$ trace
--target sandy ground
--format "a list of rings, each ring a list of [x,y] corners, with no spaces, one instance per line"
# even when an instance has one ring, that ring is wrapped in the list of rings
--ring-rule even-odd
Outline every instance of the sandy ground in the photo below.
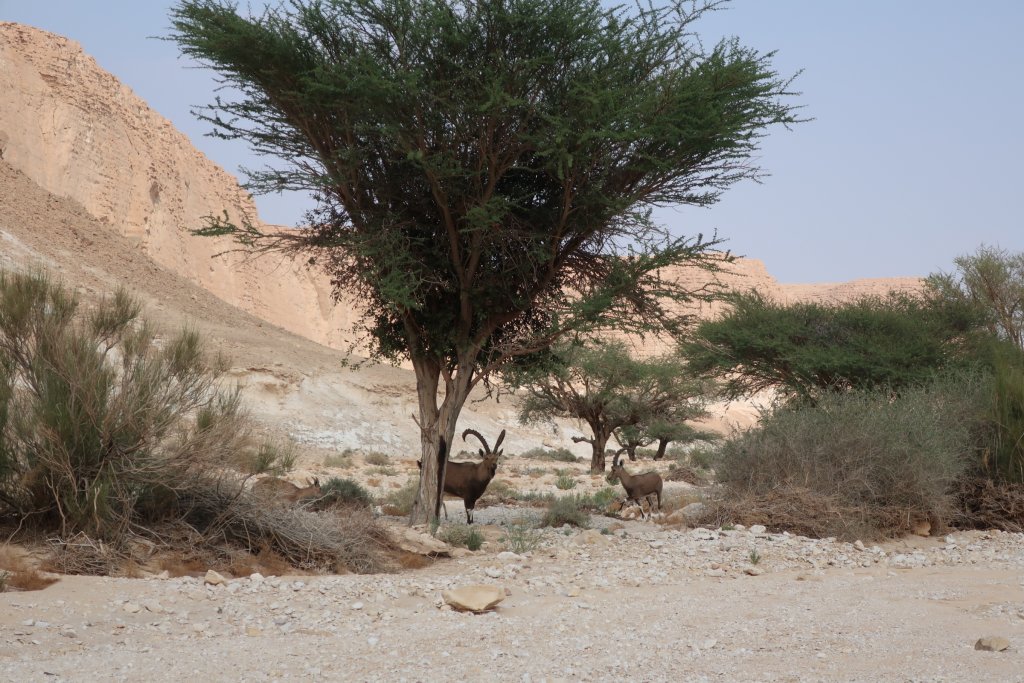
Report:
[[[400,574],[371,576],[233,578],[227,586],[207,587],[196,577],[158,580],[67,577],[43,591],[0,594],[0,681],[460,680],[809,681],[1023,681],[1024,537],[1007,534],[957,534],[949,538],[909,540],[877,549],[749,532],[672,529],[653,523],[628,522],[610,534],[549,529],[525,557],[500,556],[507,530],[498,525],[522,512],[494,507],[478,511],[490,541],[483,551]],[[353,475],[379,496],[402,486],[415,469],[412,381],[406,370],[376,365],[343,372],[340,353],[286,332],[230,306],[151,261],[131,240],[105,228],[75,203],[49,194],[0,161],[0,266],[22,268],[38,264],[56,272],[89,302],[123,282],[143,299],[151,316],[169,329],[192,323],[233,360],[231,376],[246,386],[253,412],[268,430],[296,441],[301,464],[292,477]],[[578,428],[568,423],[531,428],[517,426],[513,403],[472,403],[463,420],[490,436],[508,426],[507,453],[542,445],[567,446]],[[595,491],[606,484],[586,474],[586,466],[513,458],[502,463],[497,479],[521,491],[554,492],[558,470],[574,473],[580,491]],[[472,583],[494,583],[510,593],[494,612],[482,615],[458,613],[439,606],[442,589]],[[384,466],[368,464],[360,453],[343,467],[334,460],[348,447],[381,451],[391,458]],[[1011,645],[1003,652],[975,651],[974,642],[987,635],[1004,636]],[[453,520],[459,520],[458,504],[448,505]]]

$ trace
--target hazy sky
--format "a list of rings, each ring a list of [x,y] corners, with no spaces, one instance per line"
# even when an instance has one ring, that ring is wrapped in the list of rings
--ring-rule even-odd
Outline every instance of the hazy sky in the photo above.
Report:
[[[1024,160],[1024,3],[1017,0],[735,0],[727,9],[705,18],[697,29],[709,39],[736,34],[743,44],[765,51],[778,50],[774,65],[784,75],[804,69],[794,85],[810,123],[773,131],[763,144],[758,163],[771,173],[764,183],[736,185],[711,209],[682,208],[660,211],[656,216],[679,234],[719,231],[733,252],[763,260],[771,273],[783,282],[840,281],[863,277],[918,275],[952,268],[952,259],[984,243],[1024,252],[1024,172],[1021,165]],[[260,166],[240,142],[226,143],[205,136],[209,128],[195,120],[189,109],[213,101],[213,75],[178,57],[176,44],[152,38],[168,34],[167,8],[174,3],[157,0],[0,0],[0,20],[23,22],[70,37],[182,131],[213,160],[236,174],[240,165]],[[296,225],[309,204],[306,197],[256,197],[264,221]]]

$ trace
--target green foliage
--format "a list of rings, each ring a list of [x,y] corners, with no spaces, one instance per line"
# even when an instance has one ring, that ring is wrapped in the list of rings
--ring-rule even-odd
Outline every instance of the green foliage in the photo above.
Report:
[[[748,557],[750,564],[755,566],[759,564],[762,558],[762,557],[756,548],[750,550]]]
[[[677,422],[699,416],[703,413],[702,385],[691,380],[684,367],[672,357],[639,359],[632,357],[623,342],[566,342],[553,348],[547,364],[507,374],[510,385],[526,388],[527,394],[521,406],[520,418],[525,424],[559,417],[576,418],[587,423],[593,435],[589,440],[592,446],[591,471],[602,471],[606,444],[613,434],[623,434],[635,447],[644,443],[642,427],[665,421]]]
[[[550,449],[538,447],[530,449],[519,454],[519,457],[530,459],[535,459],[548,460],[562,462],[577,462],[577,458],[572,452],[565,448]]]
[[[568,495],[554,498],[551,502],[539,523],[540,527],[559,527],[565,525],[574,526],[580,528],[590,528],[590,516],[582,506],[580,497],[573,495]]]
[[[969,306],[952,304],[940,305],[910,296],[892,295],[886,298],[866,297],[851,303],[802,303],[782,305],[752,293],[731,296],[731,309],[721,319],[702,323],[682,351],[694,372],[723,382],[723,393],[729,398],[736,398],[774,387],[788,397],[814,400],[826,391],[885,388],[897,391],[929,380],[938,371],[971,363],[977,348],[973,334],[979,318]]]
[[[500,540],[507,550],[521,555],[535,550],[540,544],[542,540],[542,534],[529,523],[524,521],[518,521],[506,526],[504,535]]]
[[[764,416],[758,427],[724,441],[717,476],[729,496],[739,499],[793,489],[807,490],[823,499],[839,502],[848,518],[832,522],[850,524],[858,517],[868,528],[878,520],[902,520],[903,529],[911,516],[931,520],[948,521],[951,509],[950,487],[963,473],[973,457],[972,429],[977,422],[987,384],[977,374],[959,373],[922,386],[908,389],[895,399],[886,391],[857,391],[823,394],[816,405],[783,406]]]
[[[296,459],[296,455],[293,447],[270,441],[261,441],[253,447],[240,449],[235,459],[236,464],[240,470],[252,474],[268,474],[279,476],[293,469]]]
[[[1024,253],[1012,253],[1006,250],[982,245],[975,254],[957,257],[954,262],[958,270],[953,274],[942,273],[932,274],[926,279],[929,295],[937,302],[948,305],[970,304],[979,311],[988,330],[995,336],[1007,340],[1020,349],[1024,349]]]
[[[559,471],[555,484],[556,488],[563,490],[568,490],[576,487],[577,483],[576,479],[570,472],[564,471]]]
[[[357,482],[351,479],[332,477],[321,485],[321,496],[317,503],[318,508],[339,506],[372,507],[374,502],[370,493]]]
[[[978,434],[981,458],[978,464],[980,472],[1002,482],[1024,483],[1024,352],[1009,344],[995,346],[991,358],[992,363],[990,384],[983,403],[984,409],[981,427],[973,432]]]
[[[471,526],[464,524],[446,526],[438,535],[439,539],[451,545],[456,546],[465,547],[473,551],[479,550],[483,543],[484,538],[481,532]]]
[[[371,474],[383,476],[393,476],[397,474],[397,470],[392,467],[388,466],[380,466],[371,468],[367,471]]]
[[[709,206],[732,184],[762,175],[754,159],[767,128],[797,122],[789,82],[772,68],[773,53],[761,54],[731,38],[708,47],[695,36],[694,23],[718,4],[683,0],[609,8],[597,0],[493,0],[440,2],[357,0],[293,0],[243,16],[232,0],[181,0],[171,10],[172,36],[185,55],[215,70],[235,97],[221,98],[202,115],[220,137],[245,140],[257,152],[281,163],[250,174],[248,187],[256,192],[315,191],[319,205],[303,222],[311,227],[289,234],[211,220],[211,233],[233,232],[244,247],[305,251],[339,289],[363,304],[360,322],[375,358],[410,361],[418,375],[425,498],[417,511],[435,509],[436,447],[443,435],[450,444],[460,412],[473,386],[510,366],[542,361],[550,345],[567,336],[611,328],[627,333],[660,330],[678,334],[685,320],[674,314],[678,304],[711,298],[711,288],[660,276],[665,268],[680,264],[714,273],[729,259],[716,251],[717,237],[673,236],[650,219],[650,208],[668,205]],[[445,420],[438,421],[438,384],[444,387]]]
[[[385,497],[383,503],[385,513],[398,516],[407,515],[411,513],[418,488],[418,481],[414,478],[410,478],[404,486],[400,489],[389,492]]]
[[[119,539],[144,509],[156,509],[200,478],[211,476],[226,464],[244,465],[248,470],[286,467],[284,453],[269,445],[254,446],[252,431],[241,410],[237,391],[219,391],[217,381],[224,363],[205,356],[198,335],[188,330],[156,343],[155,331],[139,317],[140,305],[122,291],[102,301],[89,312],[80,312],[76,297],[41,274],[0,273],[0,510],[63,534],[83,532],[104,539]]]

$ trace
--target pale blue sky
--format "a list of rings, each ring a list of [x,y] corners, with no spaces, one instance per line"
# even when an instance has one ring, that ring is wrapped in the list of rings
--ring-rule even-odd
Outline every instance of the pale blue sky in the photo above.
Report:
[[[718,230],[733,252],[764,260],[770,272],[783,282],[818,282],[927,273],[952,268],[952,259],[985,243],[1024,252],[1024,92],[1024,2],[1010,0],[736,0],[725,10],[705,18],[697,29],[711,41],[726,33],[761,51],[778,50],[775,65],[783,74],[804,70],[795,85],[807,115],[816,119],[788,131],[777,129],[764,141],[759,163],[772,174],[762,185],[749,183],[733,187],[714,208],[663,210],[656,215],[680,235]],[[173,43],[150,38],[168,33],[167,8],[174,3],[159,0],[0,0],[0,20],[23,22],[70,37],[182,131],[212,159],[236,174],[240,165],[258,166],[241,142],[223,142],[205,136],[209,129],[195,120],[189,108],[211,102],[214,85],[211,72],[190,68]],[[308,205],[306,197],[256,197],[264,221],[295,225]]]

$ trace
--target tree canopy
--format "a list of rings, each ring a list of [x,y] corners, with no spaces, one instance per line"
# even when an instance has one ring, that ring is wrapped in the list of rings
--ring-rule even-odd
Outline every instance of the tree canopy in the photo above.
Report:
[[[573,440],[589,442],[592,447],[591,471],[604,471],[606,450],[610,438],[615,433],[622,448],[635,448],[646,440],[646,428],[658,427],[660,436],[682,436],[678,429],[670,435],[665,426],[700,417],[704,414],[703,386],[690,377],[682,364],[675,357],[634,358],[622,342],[601,342],[585,344],[573,341],[553,347],[550,362],[510,375],[509,380],[525,390],[527,395],[521,407],[521,421],[528,423],[559,417],[576,419],[589,425],[591,436]]]
[[[217,0],[183,0],[172,9],[172,36],[184,53],[213,68],[239,96],[219,100],[201,113],[219,136],[247,141],[253,149],[280,163],[248,174],[253,191],[312,190],[319,202],[302,233],[263,235],[256,226],[211,225],[207,234],[233,233],[248,247],[298,249],[331,275],[339,296],[354,296],[364,307],[363,322],[376,357],[411,360],[417,376],[424,461],[420,494],[436,516],[444,464],[440,439],[450,444],[461,408],[473,385],[512,363],[527,362],[564,336],[612,327],[628,332],[680,328],[667,304],[711,295],[659,275],[666,266],[685,264],[715,270],[717,238],[675,236],[651,222],[650,208],[667,205],[711,206],[726,187],[762,174],[751,158],[770,125],[797,122],[789,81],[771,68],[772,53],[761,54],[731,38],[706,49],[694,33],[694,21],[721,3],[673,1],[663,6],[607,7],[597,0],[292,0],[253,16],[242,16],[233,3]]]
[[[1014,253],[995,247],[982,245],[974,254],[960,256],[955,259],[956,273],[932,273],[926,280],[929,294],[939,300],[956,303],[970,303],[977,307],[983,316],[986,327],[994,335],[1010,341],[1020,349],[1024,349],[1024,252]]]
[[[786,397],[813,401],[825,391],[880,388],[894,390],[929,380],[937,370],[972,362],[972,335],[979,321],[976,310],[952,301],[938,305],[910,295],[867,297],[844,303],[803,302],[785,305],[752,293],[732,295],[730,310],[720,319],[699,324],[693,336],[682,345],[682,353],[696,374],[721,381],[724,395],[732,399],[775,388]]]

